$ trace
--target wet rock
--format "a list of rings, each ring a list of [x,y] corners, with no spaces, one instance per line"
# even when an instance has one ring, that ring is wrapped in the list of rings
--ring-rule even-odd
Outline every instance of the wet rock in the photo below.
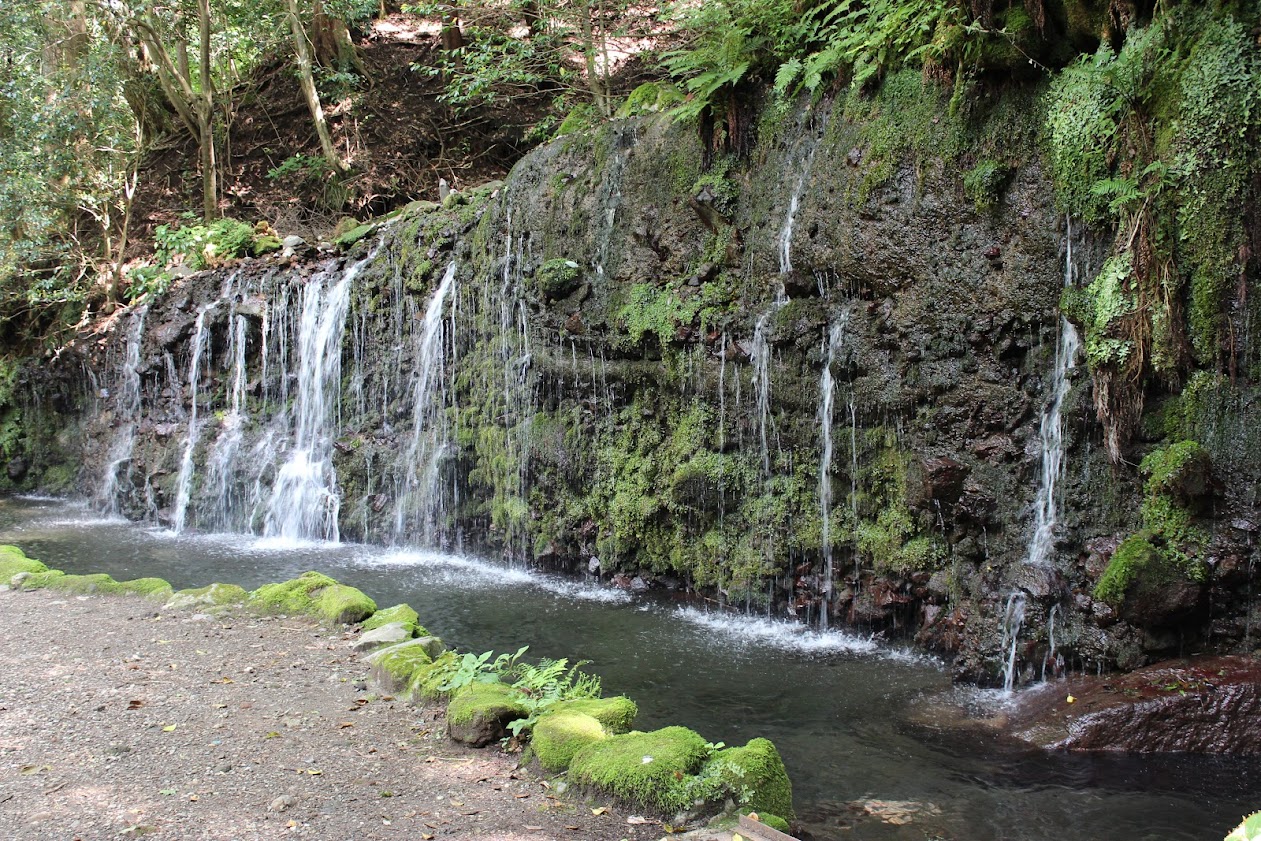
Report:
[[[1012,722],[1012,734],[1040,747],[1071,750],[1146,752],[1182,752],[1241,755],[1261,755],[1261,729],[1255,726],[1261,711],[1261,664],[1247,657],[1209,657],[1165,662],[1142,668],[1124,676],[1077,676],[1037,688],[1022,696]]]
[[[1205,589],[1202,585],[1180,577],[1164,581],[1142,581],[1130,588],[1120,609],[1120,617],[1138,626],[1156,628],[1180,623],[1202,609]]]
[[[970,467],[948,456],[921,459],[918,466],[918,495],[912,489],[908,489],[908,502],[917,508],[925,508],[934,503],[944,506],[951,506],[959,500],[963,492],[965,481],[970,473]]]
[[[29,464],[25,458],[18,456],[9,460],[7,465],[6,472],[9,479],[13,481],[18,481],[25,476],[29,468]]]
[[[527,716],[529,712],[507,685],[498,683],[473,683],[458,691],[452,698],[447,710],[448,735],[455,741],[475,747],[482,747],[502,739],[507,734],[507,725],[513,721]]]

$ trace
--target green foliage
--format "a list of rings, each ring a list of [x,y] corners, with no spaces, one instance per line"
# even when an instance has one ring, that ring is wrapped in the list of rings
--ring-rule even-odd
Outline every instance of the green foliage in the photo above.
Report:
[[[1261,810],[1244,817],[1240,824],[1224,838],[1224,841],[1261,841]]]
[[[322,182],[334,171],[332,166],[327,160],[320,156],[311,156],[300,152],[287,158],[278,166],[268,170],[267,177],[270,181],[289,179],[300,185],[305,184]]]
[[[440,689],[445,692],[452,693],[474,683],[499,683],[501,675],[508,671],[527,650],[529,646],[521,648],[513,655],[503,654],[496,656],[493,651],[486,651],[479,655],[467,652],[452,659],[441,666],[434,676],[441,679]]]
[[[1085,327],[1085,345],[1087,358],[1091,365],[1097,367],[1108,365],[1122,366],[1135,351],[1134,339],[1126,332],[1129,325],[1128,317],[1138,310],[1137,296],[1132,287],[1133,267],[1129,252],[1109,257],[1095,278],[1084,291],[1084,295],[1073,298],[1066,312],[1071,312],[1084,320],[1077,322]]]
[[[1211,470],[1210,457],[1201,445],[1193,440],[1184,440],[1148,454],[1140,463],[1140,472],[1146,476],[1145,490],[1149,496],[1172,494],[1185,499],[1193,498],[1204,493],[1207,479]]]

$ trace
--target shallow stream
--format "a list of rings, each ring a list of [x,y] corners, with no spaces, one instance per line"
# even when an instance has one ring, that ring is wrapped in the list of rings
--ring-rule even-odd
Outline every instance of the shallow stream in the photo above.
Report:
[[[237,536],[181,536],[99,516],[80,505],[49,499],[0,497],[0,543],[15,543],[29,555],[68,572],[106,572],[118,579],[160,575],[179,589],[226,580],[250,588],[316,569],[364,590],[382,606],[406,601],[418,611],[425,626],[458,649],[510,651],[529,644],[532,656],[589,659],[608,693],[625,693],[640,703],[640,729],[683,723],[711,740],[738,745],[757,735],[773,739],[789,768],[802,825],[817,839],[956,839],[960,841],[1039,840],[1220,839],[1247,812],[1261,807],[1261,767],[1251,761],[1198,757],[1134,758],[1052,754],[1026,750],[969,732],[916,724],[923,700],[954,692],[977,704],[1002,704],[996,695],[953,687],[940,662],[839,630],[821,634],[771,620],[690,609],[659,598],[518,570],[471,558],[416,551],[401,552],[363,545],[298,544]]]

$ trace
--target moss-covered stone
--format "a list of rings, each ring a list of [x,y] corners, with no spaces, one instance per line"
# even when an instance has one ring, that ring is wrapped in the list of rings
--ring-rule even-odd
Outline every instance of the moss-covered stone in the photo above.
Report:
[[[742,801],[744,806],[757,812],[761,816],[765,813],[790,819],[794,816],[791,783],[781,758],[773,743],[763,738],[755,738],[742,747],[727,748],[716,753],[710,761],[718,775]]]
[[[173,589],[169,583],[159,578],[143,578],[120,582],[103,573],[80,575],[69,575],[56,569],[24,576],[17,582],[21,590],[50,589],[80,595],[105,594],[128,595],[138,595],[152,600],[165,602],[173,593]]]
[[[789,821],[775,814],[767,812],[756,812],[757,820],[771,828],[787,834],[790,829]]]
[[[528,717],[530,713],[524,703],[520,692],[505,684],[497,683],[474,682],[460,689],[453,694],[447,709],[448,735],[456,741],[476,747],[481,747],[504,738],[508,724],[515,720]]]
[[[689,729],[675,726],[649,732],[632,732],[596,742],[579,750],[570,763],[570,781],[578,785],[593,787],[627,802],[642,805],[663,813],[672,813],[691,805],[687,779],[700,769],[709,754],[709,746],[700,735]]]
[[[1145,488],[1149,495],[1172,494],[1185,501],[1194,499],[1205,494],[1211,479],[1211,458],[1201,445],[1193,440],[1185,440],[1152,452],[1141,461],[1140,470],[1147,478]]]
[[[37,560],[28,558],[20,548],[12,545],[0,545],[0,583],[8,584],[17,573],[42,573],[48,571],[48,567],[43,563]]]
[[[203,587],[180,590],[173,594],[164,607],[170,610],[196,608],[220,608],[236,604],[242,604],[248,599],[248,592],[238,585],[221,583],[213,583]]]
[[[429,632],[420,625],[418,613],[407,604],[400,604],[377,611],[363,621],[362,627],[364,631],[370,631],[388,624],[399,622],[411,628],[413,636],[429,636]]]
[[[548,771],[557,772],[566,770],[577,752],[588,745],[609,738],[605,729],[597,719],[582,712],[563,711],[545,714],[534,725],[531,745],[542,767]]]
[[[1094,590],[1095,597],[1112,605],[1119,605],[1131,585],[1142,576],[1152,574],[1164,575],[1166,571],[1163,556],[1150,540],[1150,533],[1140,532],[1124,540],[1114,553]]]
[[[263,586],[249,594],[248,602],[250,606],[268,613],[301,614],[313,616],[330,623],[341,624],[358,622],[376,612],[375,602],[358,589],[340,584],[330,577],[317,572],[308,572],[296,579]]]
[[[420,667],[414,672],[408,688],[414,701],[442,701],[448,697],[448,692],[443,688],[457,655],[451,651],[446,651],[434,657],[433,662],[426,666]]]
[[[624,695],[604,698],[578,699],[560,702],[549,708],[549,712],[562,712],[588,715],[595,719],[611,734],[621,734],[629,732],[638,713],[638,707],[634,701]]]
[[[434,661],[429,651],[431,637],[407,641],[379,649],[367,657],[373,679],[387,692],[398,692],[409,686],[418,673]]]

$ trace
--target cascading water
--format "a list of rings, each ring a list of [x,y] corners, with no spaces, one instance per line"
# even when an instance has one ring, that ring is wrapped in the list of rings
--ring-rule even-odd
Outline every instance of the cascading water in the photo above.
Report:
[[[448,300],[455,294],[457,265],[453,260],[448,266],[426,309],[415,355],[416,369],[412,401],[413,427],[404,467],[406,471],[395,516],[394,533],[396,542],[416,534],[415,522],[419,520],[422,542],[431,544],[436,540],[441,500],[437,487],[440,456],[450,440],[445,414],[448,386],[446,379],[446,354],[442,327]]]
[[[210,526],[217,530],[227,530],[233,526],[235,504],[233,488],[237,454],[245,426],[249,421],[244,404],[246,368],[247,318],[233,307],[230,322],[228,360],[231,366],[230,407],[222,419],[219,434],[211,449],[208,463],[207,496],[213,500]]]
[[[265,520],[264,537],[339,542],[339,499],[331,453],[336,430],[336,408],[339,396],[342,342],[353,280],[376,255],[376,247],[368,255],[339,274],[321,273],[311,278],[303,289],[298,351],[299,363],[291,449],[285,462],[278,469]]]
[[[1017,645],[1021,628],[1025,617],[1026,597],[1023,592],[1016,591],[1009,594],[1006,601],[1001,624],[1002,641],[1000,650],[1004,651],[1003,672],[1003,688],[1005,693],[1010,694],[1014,688],[1016,676]]]
[[[825,362],[820,379],[820,405],[818,415],[821,430],[822,444],[819,477],[819,499],[821,519],[821,543],[824,563],[823,596],[820,625],[823,630],[828,629],[833,583],[833,548],[831,538],[831,516],[833,501],[831,474],[833,455],[832,429],[835,400],[835,385],[831,369],[843,345],[848,319],[847,310],[830,326],[825,342]]]
[[[97,506],[107,513],[116,514],[119,510],[119,492],[124,480],[130,485],[130,465],[135,442],[135,430],[141,407],[141,385],[139,372],[141,345],[148,308],[146,303],[133,311],[128,329],[124,359],[119,373],[115,395],[115,418],[121,422],[110,449],[106,468],[96,496]],[[125,475],[119,475],[126,465]]]
[[[1035,501],[1035,522],[1033,535],[1029,543],[1025,563],[1034,566],[1045,566],[1053,551],[1054,531],[1058,521],[1056,485],[1063,472],[1064,460],[1064,446],[1061,419],[1061,411],[1070,386],[1069,374],[1076,366],[1076,356],[1080,343],[1076,328],[1062,315],[1059,320],[1060,329],[1051,388],[1051,400],[1042,415],[1039,429],[1041,462],[1040,482]],[[1075,283],[1075,266],[1073,256],[1071,219],[1066,224],[1064,285],[1068,287]]]

